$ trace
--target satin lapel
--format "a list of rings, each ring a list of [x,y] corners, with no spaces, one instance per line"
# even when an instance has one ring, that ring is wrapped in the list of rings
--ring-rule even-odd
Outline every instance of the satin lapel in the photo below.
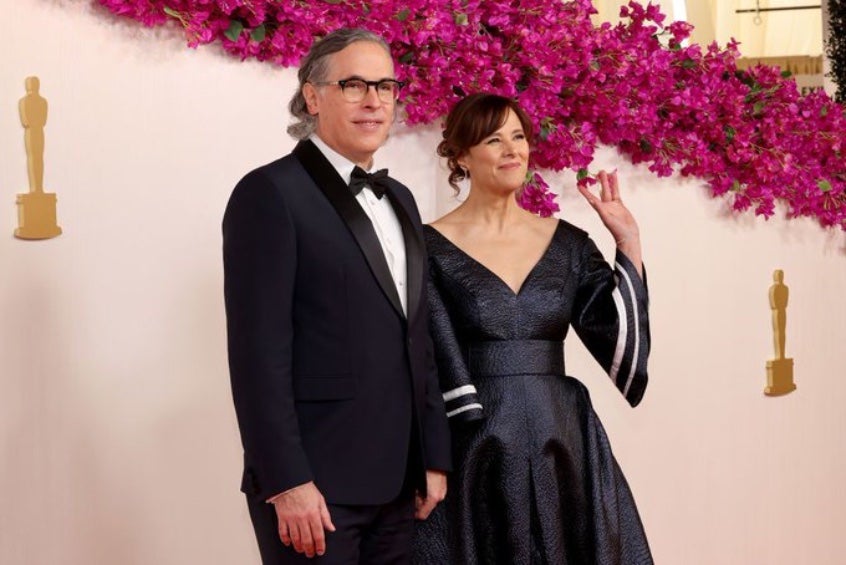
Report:
[[[371,271],[385,295],[400,315],[405,317],[393,278],[390,273],[381,245],[371,222],[335,169],[312,142],[306,140],[298,143],[293,151],[315,183],[324,194],[347,226],[363,253]]]
[[[423,269],[425,261],[424,247],[418,233],[413,224],[408,213],[403,204],[395,195],[393,190],[388,190],[386,194],[390,201],[401,226],[404,237],[406,253],[407,277],[407,288],[408,294],[407,299],[408,319],[412,320],[416,314],[422,295]]]

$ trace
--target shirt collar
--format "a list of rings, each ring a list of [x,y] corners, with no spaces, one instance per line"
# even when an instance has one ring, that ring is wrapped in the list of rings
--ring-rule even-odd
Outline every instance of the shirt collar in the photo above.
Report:
[[[315,144],[334,168],[346,184],[349,184],[352,172],[356,165],[345,157],[338,153],[330,147],[316,134],[310,135],[310,140]],[[370,171],[378,170],[375,155],[373,161]]]

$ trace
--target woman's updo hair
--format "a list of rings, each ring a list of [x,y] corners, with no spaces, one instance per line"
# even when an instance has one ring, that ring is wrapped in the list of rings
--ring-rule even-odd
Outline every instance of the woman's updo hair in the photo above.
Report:
[[[458,194],[460,190],[457,183],[469,177],[469,173],[458,164],[458,159],[465,155],[469,149],[502,127],[507,119],[509,110],[513,111],[520,121],[527,139],[532,140],[533,134],[533,126],[529,117],[515,100],[503,96],[487,93],[476,93],[465,97],[454,106],[447,116],[442,140],[437,149],[438,155],[447,159],[447,165],[450,171],[448,182]]]

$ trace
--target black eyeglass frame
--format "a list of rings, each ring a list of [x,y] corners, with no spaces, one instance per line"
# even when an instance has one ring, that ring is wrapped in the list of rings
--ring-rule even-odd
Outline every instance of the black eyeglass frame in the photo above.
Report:
[[[366,85],[366,89],[361,99],[349,101],[356,102],[363,100],[369,91],[370,87],[373,87],[382,102],[396,102],[400,91],[407,83],[394,79],[384,79],[369,81],[355,76],[350,78],[331,81],[310,82],[316,86],[327,86],[338,85],[345,97],[348,96],[347,84],[353,82],[362,83]],[[395,85],[394,95],[388,100],[383,99],[380,93],[379,86],[385,84],[391,84]]]

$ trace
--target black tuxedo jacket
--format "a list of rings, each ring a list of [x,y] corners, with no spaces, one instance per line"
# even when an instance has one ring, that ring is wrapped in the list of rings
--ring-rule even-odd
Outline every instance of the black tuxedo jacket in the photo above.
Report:
[[[448,430],[428,333],[428,309],[425,297],[427,267],[420,218],[410,191],[393,179],[387,195],[403,229],[407,257],[408,316],[403,314],[396,287],[371,222],[335,169],[311,141],[303,141],[289,155],[246,174],[233,191],[222,222],[229,361],[232,390],[244,449],[245,466],[241,490],[262,500],[312,479],[331,504],[383,504],[398,496],[408,469],[417,488],[425,491],[425,469],[450,469]]]

